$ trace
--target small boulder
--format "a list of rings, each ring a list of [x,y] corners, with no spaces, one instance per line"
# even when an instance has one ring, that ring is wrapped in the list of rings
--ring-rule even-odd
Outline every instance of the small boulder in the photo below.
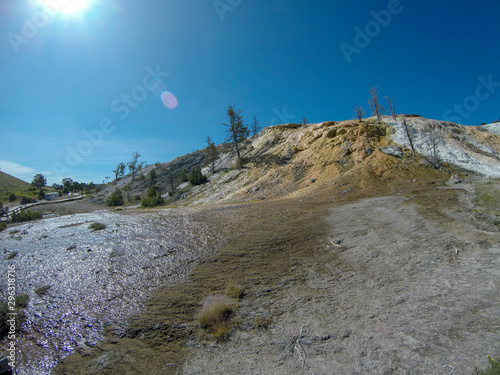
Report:
[[[400,158],[402,158],[403,155],[403,151],[401,147],[395,146],[385,146],[387,147],[383,147],[379,148],[380,151],[388,155]]]

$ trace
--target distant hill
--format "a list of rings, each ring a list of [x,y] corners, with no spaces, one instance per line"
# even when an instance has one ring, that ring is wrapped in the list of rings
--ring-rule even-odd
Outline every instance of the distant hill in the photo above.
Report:
[[[30,185],[30,184],[17,178],[6,173],[0,171],[0,192],[7,191],[16,191],[25,189],[31,186]]]

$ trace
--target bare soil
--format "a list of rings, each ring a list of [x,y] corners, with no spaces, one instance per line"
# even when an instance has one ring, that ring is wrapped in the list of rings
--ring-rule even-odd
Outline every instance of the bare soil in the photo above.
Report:
[[[444,180],[402,184],[388,195],[384,189],[376,190],[372,198],[358,199],[353,191],[351,200],[342,185],[332,189],[319,189],[312,194],[298,198],[243,204],[205,206],[200,208],[199,220],[216,220],[233,233],[215,256],[194,268],[187,283],[167,286],[154,293],[145,310],[131,319],[126,332],[118,335],[110,327],[105,340],[94,347],[83,346],[63,361],[53,373],[60,374],[405,374],[471,374],[474,368],[487,366],[486,354],[495,355],[500,352],[500,240],[497,211],[491,207],[491,200],[498,195],[498,183],[489,184],[471,179],[464,184],[446,185]],[[246,290],[233,318],[234,327],[227,341],[215,342],[201,335],[195,316],[202,300],[211,294],[224,293],[228,284],[241,284]],[[260,318],[272,322],[267,329],[257,324]],[[227,215],[216,215],[223,210]]]

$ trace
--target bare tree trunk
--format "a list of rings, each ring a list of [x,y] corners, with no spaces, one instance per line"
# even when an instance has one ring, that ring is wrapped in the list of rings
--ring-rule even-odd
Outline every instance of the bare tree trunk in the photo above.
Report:
[[[168,173],[168,179],[171,187],[171,191],[173,195],[175,193],[174,178],[171,168],[169,166]]]
[[[395,101],[392,99],[388,97],[386,97],[386,99],[388,103],[388,109],[392,116],[395,121],[396,119],[396,114],[395,105]]]
[[[355,106],[355,113],[358,118],[359,121],[361,122],[365,114],[362,107],[361,106],[357,106],[356,108]]]
[[[412,137],[409,131],[407,121],[406,123],[406,118],[403,118],[403,123],[408,140],[414,157],[415,156],[416,156],[415,148],[414,147]]]
[[[436,169],[440,169],[441,167],[441,163],[439,155],[438,146],[439,144],[442,140],[440,136],[435,133],[431,131],[427,138],[426,143],[429,153],[429,155],[423,157]]]
[[[378,91],[378,87],[372,87],[370,90],[372,97],[369,101],[369,105],[372,110],[373,114],[374,112],[377,117],[377,120],[380,125],[381,122],[381,117],[383,113],[384,109],[379,103],[378,100],[378,96],[379,92]]]

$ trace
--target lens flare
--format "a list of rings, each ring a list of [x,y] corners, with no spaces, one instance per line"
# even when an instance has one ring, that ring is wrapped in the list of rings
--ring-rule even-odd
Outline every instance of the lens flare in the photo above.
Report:
[[[161,100],[165,107],[169,108],[170,109],[174,109],[177,107],[178,103],[177,99],[174,94],[171,93],[167,91],[163,91],[161,95]]]

